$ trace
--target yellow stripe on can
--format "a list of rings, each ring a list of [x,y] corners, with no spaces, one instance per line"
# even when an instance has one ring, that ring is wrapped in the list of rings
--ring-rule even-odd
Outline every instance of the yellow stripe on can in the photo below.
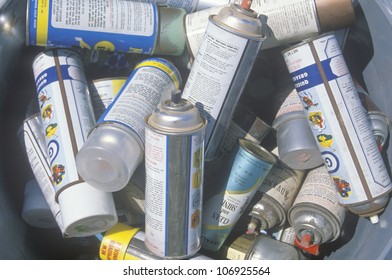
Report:
[[[49,19],[49,1],[47,0],[40,0],[42,1],[38,1],[37,18],[37,26],[36,39],[37,45],[42,46],[46,46],[47,44],[48,35]]]

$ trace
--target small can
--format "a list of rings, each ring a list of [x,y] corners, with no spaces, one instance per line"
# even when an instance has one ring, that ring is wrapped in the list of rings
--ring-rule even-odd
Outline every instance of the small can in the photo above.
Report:
[[[202,247],[207,250],[214,251],[219,250],[237,222],[261,184],[273,166],[276,162],[275,156],[259,145],[249,140],[244,139],[240,139],[237,151],[235,149],[231,159],[227,163],[225,170],[225,174],[216,181],[215,193],[208,197],[203,204],[202,233]]]
[[[146,247],[144,243],[145,239],[145,232],[140,228],[129,226],[118,222],[113,228],[104,233],[100,241],[101,241],[99,252],[101,260],[163,260],[159,257],[150,252]],[[207,260],[212,258],[196,253],[197,254],[188,258],[191,260]]]
[[[294,201],[302,184],[305,174],[305,170],[296,170],[292,169],[279,160],[278,158],[276,163],[272,168],[265,179],[260,186],[253,200],[257,201],[249,214],[251,221],[248,226],[248,233],[256,233],[260,230],[266,230],[275,227],[283,226],[287,221],[287,213]]]
[[[208,123],[206,130],[206,160],[211,160],[215,158],[232,119],[236,105],[245,87],[246,82],[264,38],[261,29],[261,22],[254,11],[236,4],[221,9],[218,14],[209,17],[209,23],[202,43],[184,87],[183,96],[198,108],[203,117],[207,119]]]
[[[346,214],[346,209],[340,205],[336,193],[335,185],[324,165],[320,167],[310,170],[306,177],[304,182],[288,214],[289,223],[294,229],[299,242],[304,248],[325,243],[334,241],[340,236],[342,227]]]
[[[27,15],[26,41],[29,45],[36,46],[63,47],[76,47],[109,51],[118,51],[135,53],[181,55],[185,48],[185,39],[183,23],[183,18],[186,13],[184,9],[165,7],[158,7],[156,3],[146,3],[123,0],[102,0],[98,2],[83,0],[72,2],[57,0],[28,0]]]
[[[135,68],[115,98],[91,130],[86,141],[76,157],[77,168],[81,177],[95,188],[108,192],[119,191],[126,186],[138,166],[142,163],[144,156],[144,140],[145,118],[153,111],[160,101],[170,96],[171,91],[180,87],[182,82],[178,69],[166,59],[158,58],[149,58],[140,62]]]
[[[98,120],[102,115],[107,108],[111,103],[126,81],[128,77],[116,77],[112,78],[109,78],[94,80],[90,83],[89,89],[90,97],[94,113],[95,119]]]
[[[389,194],[392,189],[392,182],[372,131],[370,123],[360,99],[335,36],[331,33],[316,38],[310,39],[283,51],[283,55],[301,100],[305,97],[312,101],[313,106],[309,106],[304,110],[315,139],[319,145],[319,149],[331,176],[336,185],[340,202],[352,212],[361,216],[369,217],[372,223],[378,223],[378,214],[383,211],[389,199]]]
[[[207,122],[200,115],[196,107],[186,100],[179,97],[181,92],[174,91],[172,98],[165,101],[158,105],[154,112],[146,118],[145,139],[146,197],[146,221],[145,226],[146,236],[145,243],[147,248],[157,256],[167,259],[183,259],[195,254],[201,247],[201,210],[203,191],[204,157],[204,142],[205,130]]]
[[[55,198],[59,204],[66,234],[71,237],[78,237],[89,236],[107,230],[117,222],[117,217],[112,193],[103,192],[94,188],[80,178],[76,166],[75,157],[85,140],[94,123],[93,117],[88,97],[88,87],[79,53],[69,49],[50,49],[37,55],[33,63],[33,69],[40,109],[43,129],[45,136],[46,148],[50,164],[52,183],[56,193]]]
[[[64,236],[64,228],[61,215],[60,208],[55,199],[55,190],[52,183],[51,176],[52,178],[49,159],[46,148],[45,137],[43,130],[40,113],[37,113],[24,120],[23,124],[18,131],[18,137],[23,144],[35,179],[48,205],[52,212],[53,217],[54,217],[61,232]]]

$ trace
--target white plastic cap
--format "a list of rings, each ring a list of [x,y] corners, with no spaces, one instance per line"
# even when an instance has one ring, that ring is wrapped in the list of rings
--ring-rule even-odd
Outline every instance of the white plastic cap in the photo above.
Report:
[[[369,217],[372,224],[377,224],[379,221],[379,216],[378,215],[374,215],[374,216]]]
[[[119,191],[125,187],[136,169],[142,161],[144,155],[143,146],[135,134],[127,131],[118,125],[112,123],[99,126],[92,132],[83,146],[76,156],[76,163],[78,172],[83,179],[85,181],[93,187],[103,191],[110,192]]]

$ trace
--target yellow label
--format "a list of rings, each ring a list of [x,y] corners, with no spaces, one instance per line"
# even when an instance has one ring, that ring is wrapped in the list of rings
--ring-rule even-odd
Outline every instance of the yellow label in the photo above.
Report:
[[[126,251],[131,240],[134,236],[139,230],[139,228],[133,228],[121,223],[117,223],[115,226],[106,232],[101,243],[100,249],[99,251],[101,260],[117,260],[132,259],[127,257]]]
[[[36,39],[37,45],[44,46],[48,45],[47,44],[48,33],[49,21],[49,1],[47,0],[40,0],[42,1],[38,1],[37,18],[37,24]]]
[[[126,81],[126,79],[113,79],[112,81],[113,93],[113,97],[115,97],[118,93]]]
[[[175,72],[167,66],[161,62],[159,61],[147,60],[149,61],[144,61],[138,64],[135,68],[136,69],[146,66],[155,67],[162,70],[163,71],[168,74],[173,81],[175,85],[176,89],[179,89],[179,81],[177,76]]]

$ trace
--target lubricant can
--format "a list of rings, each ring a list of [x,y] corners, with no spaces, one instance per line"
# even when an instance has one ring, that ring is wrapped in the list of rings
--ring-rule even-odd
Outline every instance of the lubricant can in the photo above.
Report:
[[[326,167],[323,165],[309,171],[295,200],[292,206],[289,210],[288,217],[290,225],[294,228],[298,242],[302,247],[306,248],[311,246],[334,241],[340,236],[342,227],[346,214],[346,209],[340,205],[336,193],[336,187],[328,172]]]
[[[298,251],[294,246],[276,240],[265,234],[255,235],[242,234],[236,238],[233,242],[227,242],[224,244],[218,254],[225,259],[234,260],[297,260],[301,257]]]
[[[296,42],[330,31],[345,28],[351,25],[355,20],[354,8],[351,0],[281,0],[277,1],[263,0],[252,1],[251,8],[261,16],[263,20],[263,32],[266,37],[261,49],[267,49],[287,44]],[[195,57],[200,47],[203,35],[207,27],[209,16],[217,13],[223,6],[213,7],[214,6],[241,2],[239,1],[227,0],[225,1],[208,1],[208,3],[200,3],[197,10],[202,10],[185,15],[185,23],[186,41],[191,57]]]
[[[37,46],[62,47],[77,47],[109,51],[116,51],[149,54],[181,55],[185,48],[185,40],[183,20],[186,13],[184,9],[165,7],[159,7],[154,3],[145,3],[122,0],[112,0],[92,1],[86,0],[76,1],[46,0],[28,0],[27,15],[26,41],[28,45]]]
[[[265,179],[260,186],[253,200],[257,201],[248,216],[252,217],[248,227],[248,233],[257,233],[261,230],[265,230],[284,225],[287,221],[287,213],[295,199],[302,184],[303,179],[305,176],[305,171],[292,169],[286,165],[277,157],[277,161],[270,171]],[[276,155],[276,148],[272,153]]]
[[[111,103],[127,79],[127,77],[115,77],[113,78],[109,78],[93,80],[89,86],[90,97],[94,113],[95,119],[98,120],[102,115],[106,109]]]
[[[318,105],[309,106],[304,110],[316,141],[319,143],[319,149],[331,176],[336,185],[340,203],[345,206],[352,212],[361,216],[370,217],[372,223],[378,223],[378,214],[384,210],[389,198],[389,194],[392,189],[392,183],[371,128],[370,123],[346,64],[337,41],[333,34],[327,34],[308,40],[283,51],[286,64],[295,84],[298,93],[301,99],[305,97]]]
[[[204,143],[206,120],[201,117],[196,107],[186,100],[180,98],[181,91],[174,91],[172,98],[164,101],[146,118],[145,139],[146,195],[146,219],[145,226],[146,236],[145,243],[147,248],[157,256],[167,259],[183,259],[193,255],[201,248],[201,211],[203,191],[204,157]]]
[[[99,232],[105,231],[114,225],[117,221],[117,217],[112,193],[103,192],[92,187],[80,178],[76,168],[75,157],[78,151],[82,146],[94,122],[92,112],[88,100],[88,88],[80,57],[75,51],[68,49],[51,49],[37,55],[33,63],[33,69],[40,108],[43,131],[45,135],[46,148],[50,164],[52,183],[56,193],[55,198],[60,207],[65,233],[71,237],[80,237],[93,235]]]
[[[223,8],[217,15],[209,16],[209,23],[203,41],[184,88],[183,97],[188,100],[198,108],[200,112],[208,121],[206,132],[206,160],[211,160],[216,157],[220,146],[234,113],[235,106],[241,95],[263,40],[263,35],[261,31],[261,22],[254,11],[235,4]]]
[[[215,251],[219,250],[251,200],[257,190],[273,166],[276,162],[276,157],[259,145],[249,140],[244,139],[240,139],[238,147],[234,152],[225,169],[225,174],[216,179],[216,186],[215,193],[208,197],[203,203],[202,230],[202,247],[207,250]]]
[[[77,168],[81,177],[95,188],[108,192],[119,191],[126,186],[136,169],[141,163],[144,157],[144,137],[145,117],[153,111],[162,98],[168,97],[173,89],[178,89],[181,85],[181,77],[177,69],[169,61],[159,58],[149,58],[139,63],[129,77],[115,98],[97,122],[96,126],[91,130],[85,144],[78,153],[76,159]]]
[[[50,166],[49,160],[46,149],[45,137],[41,121],[40,113],[36,113],[26,118],[18,131],[18,137],[24,148],[28,159],[28,161],[35,179],[56,222],[58,227],[64,236],[64,228],[60,211],[60,208],[58,204],[55,200],[55,190],[52,184]]]
[[[147,249],[144,243],[145,239],[145,232],[141,228],[131,227],[121,223],[119,223],[103,234],[101,241],[99,252],[101,260],[161,260],[163,259],[155,255]],[[191,260],[207,260],[211,258],[197,253],[189,258]]]

